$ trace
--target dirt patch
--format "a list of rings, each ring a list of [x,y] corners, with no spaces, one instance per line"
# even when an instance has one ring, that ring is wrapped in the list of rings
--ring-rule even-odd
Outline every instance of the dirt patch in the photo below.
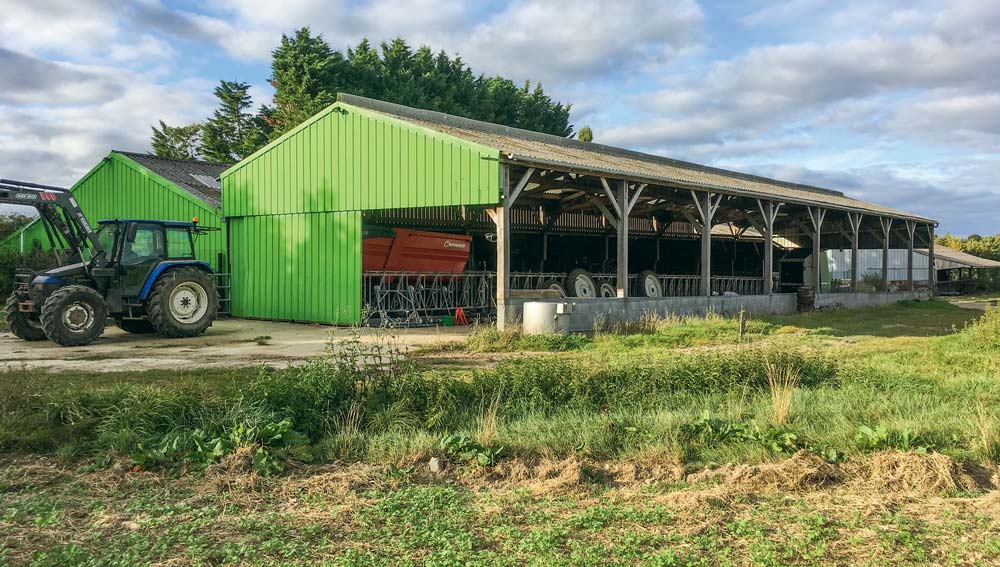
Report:
[[[852,461],[843,467],[848,474],[850,484],[868,489],[886,493],[909,493],[936,494],[988,490],[994,488],[988,470],[981,467],[959,463],[947,456],[939,453],[923,454],[888,451]]]
[[[752,492],[764,490],[800,491],[817,489],[840,481],[842,477],[840,470],[811,452],[801,450],[788,459],[778,463],[758,465],[728,465],[688,475],[685,480],[692,485],[705,482],[720,484],[726,489],[733,492]]]
[[[15,459],[0,461],[0,485],[13,492],[31,488],[41,487],[56,483],[64,479],[68,474],[64,467],[51,460],[44,460],[35,458],[27,459]]]

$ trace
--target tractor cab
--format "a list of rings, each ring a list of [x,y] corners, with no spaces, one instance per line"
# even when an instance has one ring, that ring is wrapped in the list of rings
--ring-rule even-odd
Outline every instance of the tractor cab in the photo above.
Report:
[[[108,256],[106,267],[108,273],[117,283],[116,288],[122,297],[139,296],[152,274],[154,280],[157,273],[177,263],[191,264],[195,259],[194,236],[208,231],[192,222],[122,219],[99,221],[97,236]]]

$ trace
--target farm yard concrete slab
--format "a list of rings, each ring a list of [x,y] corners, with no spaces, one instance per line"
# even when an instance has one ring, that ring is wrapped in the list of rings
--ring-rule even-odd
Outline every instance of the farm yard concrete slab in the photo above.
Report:
[[[390,333],[403,350],[463,339],[469,328],[446,328],[432,327],[394,330],[390,332],[370,329],[355,330],[328,326],[248,320],[229,319],[217,321],[203,336],[181,339],[173,339],[152,335],[133,335],[110,325],[103,336],[92,344],[82,347],[61,347],[48,341],[28,342],[16,338],[8,331],[0,332],[0,371],[33,370],[65,370],[109,372],[166,369],[233,368],[261,365],[278,368],[304,362],[324,352],[329,343],[334,350],[340,342],[351,339],[357,333],[361,341],[374,341],[379,334]]]

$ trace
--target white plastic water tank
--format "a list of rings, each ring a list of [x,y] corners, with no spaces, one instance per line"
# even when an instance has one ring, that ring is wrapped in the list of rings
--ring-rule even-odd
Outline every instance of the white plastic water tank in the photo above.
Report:
[[[559,324],[559,320],[560,313],[565,313],[565,307],[560,308],[563,304],[556,302],[527,302],[523,304],[522,331],[525,335],[541,334],[566,333]]]

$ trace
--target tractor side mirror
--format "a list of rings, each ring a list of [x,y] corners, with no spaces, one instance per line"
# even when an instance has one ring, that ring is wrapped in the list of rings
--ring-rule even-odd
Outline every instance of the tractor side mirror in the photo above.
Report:
[[[138,225],[134,223],[130,223],[128,227],[126,234],[126,242],[131,244],[135,241],[138,229]]]

